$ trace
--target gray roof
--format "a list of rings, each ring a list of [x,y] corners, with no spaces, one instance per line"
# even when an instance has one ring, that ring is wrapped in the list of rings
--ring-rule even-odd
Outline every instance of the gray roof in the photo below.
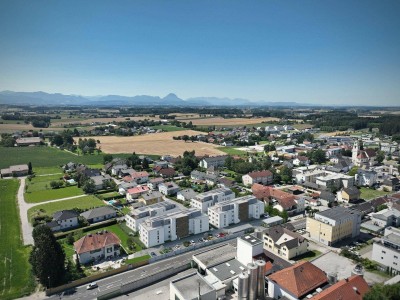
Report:
[[[252,235],[244,235],[246,236],[241,236],[237,238],[240,239],[252,245],[252,246],[257,245],[261,243],[262,245],[262,240],[261,240],[256,237]]]
[[[196,272],[185,277],[181,278],[171,281],[171,284],[174,285],[184,299],[188,299],[190,300],[194,299],[198,299],[199,295],[199,289],[200,291],[200,296],[205,295],[209,293],[215,289],[201,276]]]
[[[360,212],[356,210],[346,208],[344,207],[339,206],[320,212],[314,214],[322,216],[335,220],[342,220],[347,218],[351,215],[355,214],[360,215]]]
[[[83,216],[86,219],[91,219],[95,218],[100,217],[114,213],[116,213],[115,209],[109,206],[103,206],[105,207],[100,207],[89,210],[84,212],[79,215]]]
[[[362,193],[356,188],[358,187],[352,186],[351,187],[345,188],[342,190],[344,191],[348,194],[352,196],[358,196]]]
[[[61,210],[63,211],[58,211],[54,213],[53,218],[55,221],[71,219],[72,218],[78,217],[79,215],[76,211],[72,210]]]
[[[327,200],[327,201],[331,202],[335,201],[336,197],[332,192],[328,191],[322,191],[320,194],[319,198],[323,200]]]
[[[212,267],[207,270],[214,275],[221,281],[223,281],[230,278],[238,276],[241,272],[247,271],[247,268],[237,260],[235,259],[231,259],[231,260],[221,263]]]
[[[288,249],[291,249],[297,247],[297,246],[305,241],[305,238],[299,234],[291,231],[286,228],[282,227],[284,226],[277,225],[265,230],[264,234],[270,237],[273,241],[275,243],[285,234],[293,238],[282,243],[286,245]]]
[[[232,259],[235,258],[236,254],[236,248],[230,244],[225,244],[225,245],[217,247],[213,249],[204,251],[204,252],[193,255],[193,258],[195,258],[200,261],[208,268],[214,266]]]
[[[195,197],[198,193],[193,190],[194,189],[189,188],[187,189],[182,190],[177,194],[179,194],[183,195],[185,199],[190,199]]]
[[[158,191],[150,191],[141,195],[141,198],[145,200],[149,200],[162,197],[162,193]]]

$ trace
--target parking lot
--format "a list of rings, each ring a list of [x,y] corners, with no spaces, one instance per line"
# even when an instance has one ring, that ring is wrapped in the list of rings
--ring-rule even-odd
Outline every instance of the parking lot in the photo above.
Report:
[[[350,277],[352,275],[351,273],[354,268],[356,264],[351,260],[345,257],[339,255],[331,251],[327,253],[312,261],[313,264],[328,274],[329,273],[336,273],[339,280]],[[378,274],[366,271],[364,273],[364,277],[368,284],[370,285],[383,282],[388,279]]]

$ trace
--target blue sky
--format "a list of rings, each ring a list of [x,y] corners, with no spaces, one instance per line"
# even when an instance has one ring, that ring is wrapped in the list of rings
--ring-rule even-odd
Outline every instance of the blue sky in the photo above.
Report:
[[[172,92],[183,98],[206,96],[238,98],[267,101],[294,101],[304,103],[366,105],[400,105],[400,0],[290,1],[234,1],[189,1],[133,1],[72,1],[35,1],[1,0],[0,5],[0,90],[58,92],[67,94],[96,95],[116,94],[123,95],[165,95]]]

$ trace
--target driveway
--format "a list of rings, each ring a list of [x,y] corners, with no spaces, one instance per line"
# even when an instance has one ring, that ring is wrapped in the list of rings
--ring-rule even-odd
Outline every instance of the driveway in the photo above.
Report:
[[[48,201],[39,203],[29,203],[25,202],[24,196],[24,192],[26,177],[20,177],[20,184],[17,195],[19,209],[21,224],[23,243],[25,245],[33,245],[33,241],[32,234],[33,228],[28,219],[28,211],[29,209],[38,205],[61,201],[66,200],[78,198],[86,196],[87,195],[81,195],[70,197],[53,200]]]

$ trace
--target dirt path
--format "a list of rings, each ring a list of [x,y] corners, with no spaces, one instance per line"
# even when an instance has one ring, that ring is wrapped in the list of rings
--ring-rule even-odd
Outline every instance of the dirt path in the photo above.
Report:
[[[26,203],[24,197],[24,193],[25,183],[26,177],[20,177],[20,186],[18,190],[17,196],[20,215],[23,243],[25,245],[33,245],[33,241],[32,234],[33,228],[28,219],[28,210],[33,207],[44,204],[61,201],[78,198],[86,196],[85,194],[81,195],[52,200],[39,203]]]

